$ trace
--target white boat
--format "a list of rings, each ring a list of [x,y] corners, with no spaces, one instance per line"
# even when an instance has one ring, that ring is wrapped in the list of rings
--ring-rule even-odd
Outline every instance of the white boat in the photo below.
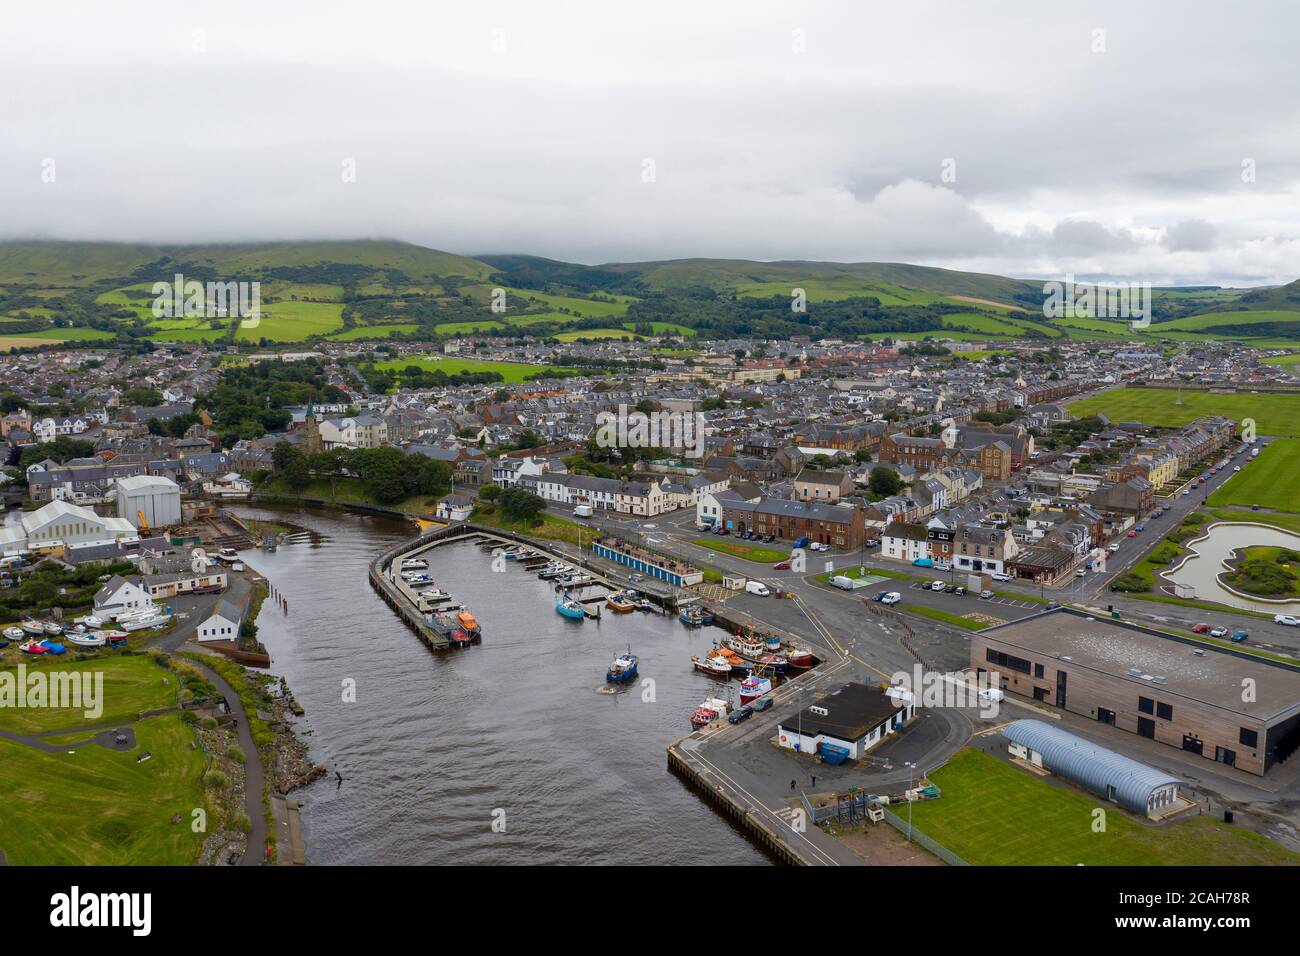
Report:
[[[238,560],[238,552],[232,548],[226,547],[219,550],[216,556],[218,560],[225,562],[233,562]]]
[[[19,640],[25,636],[25,632],[20,627],[12,626],[3,630],[3,636],[10,640]]]
[[[418,559],[408,559],[402,562],[402,570],[427,570],[428,565],[426,560]]]
[[[95,615],[85,615],[74,619],[73,623],[83,625],[87,628],[94,629],[98,629],[104,627],[107,621]]]
[[[565,588],[578,587],[588,585],[593,583],[593,579],[590,575],[584,574],[570,574],[559,578],[558,584]]]
[[[32,636],[44,636],[45,632],[43,623],[32,619],[27,619],[22,621],[20,626],[22,631],[26,634]]]
[[[67,636],[67,641],[75,646],[95,648],[106,646],[107,641],[106,637],[101,633],[96,633],[85,632]]]
[[[43,629],[46,636],[58,636],[64,633],[62,626],[54,622],[44,622]]]

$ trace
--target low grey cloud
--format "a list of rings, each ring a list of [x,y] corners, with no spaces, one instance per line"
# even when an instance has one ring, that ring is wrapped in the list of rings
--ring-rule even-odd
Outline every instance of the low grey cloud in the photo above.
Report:
[[[393,0],[267,4],[236,0],[186,5],[140,0],[132,5],[11,3],[0,39],[0,130],[0,236],[173,242],[385,235],[461,252],[518,251],[590,263],[689,256],[906,261],[1034,277],[1086,272],[1101,277],[1236,284],[1290,281],[1300,260],[1300,106],[1292,38],[1300,11],[1282,0],[1255,3],[1250,15],[1231,15],[1209,2],[1098,3],[1081,12],[1034,3],[873,5],[666,0],[633,10],[587,0],[553,7],[517,1],[451,7]],[[1105,52],[1093,52],[1093,29],[1106,29]]]

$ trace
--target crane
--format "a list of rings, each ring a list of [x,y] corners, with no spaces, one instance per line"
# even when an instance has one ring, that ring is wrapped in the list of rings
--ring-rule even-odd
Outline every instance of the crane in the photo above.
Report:
[[[142,510],[137,510],[138,528],[141,534],[148,535],[150,532],[150,528],[147,520]]]

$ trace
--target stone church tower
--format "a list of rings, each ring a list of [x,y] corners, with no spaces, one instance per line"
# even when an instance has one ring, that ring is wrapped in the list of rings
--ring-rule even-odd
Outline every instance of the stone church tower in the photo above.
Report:
[[[310,455],[320,453],[324,449],[317,420],[315,416],[313,406],[309,405],[307,409],[304,421],[302,441],[300,446],[305,454]]]

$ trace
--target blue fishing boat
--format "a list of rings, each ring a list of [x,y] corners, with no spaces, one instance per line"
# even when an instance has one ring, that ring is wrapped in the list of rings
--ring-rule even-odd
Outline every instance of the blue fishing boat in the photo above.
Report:
[[[586,618],[586,611],[582,604],[572,598],[565,592],[556,600],[555,609],[559,614],[568,618],[582,620]]]
[[[638,658],[630,652],[630,646],[626,653],[615,658],[607,671],[606,678],[608,682],[621,683],[634,680],[637,675],[638,665]]]

